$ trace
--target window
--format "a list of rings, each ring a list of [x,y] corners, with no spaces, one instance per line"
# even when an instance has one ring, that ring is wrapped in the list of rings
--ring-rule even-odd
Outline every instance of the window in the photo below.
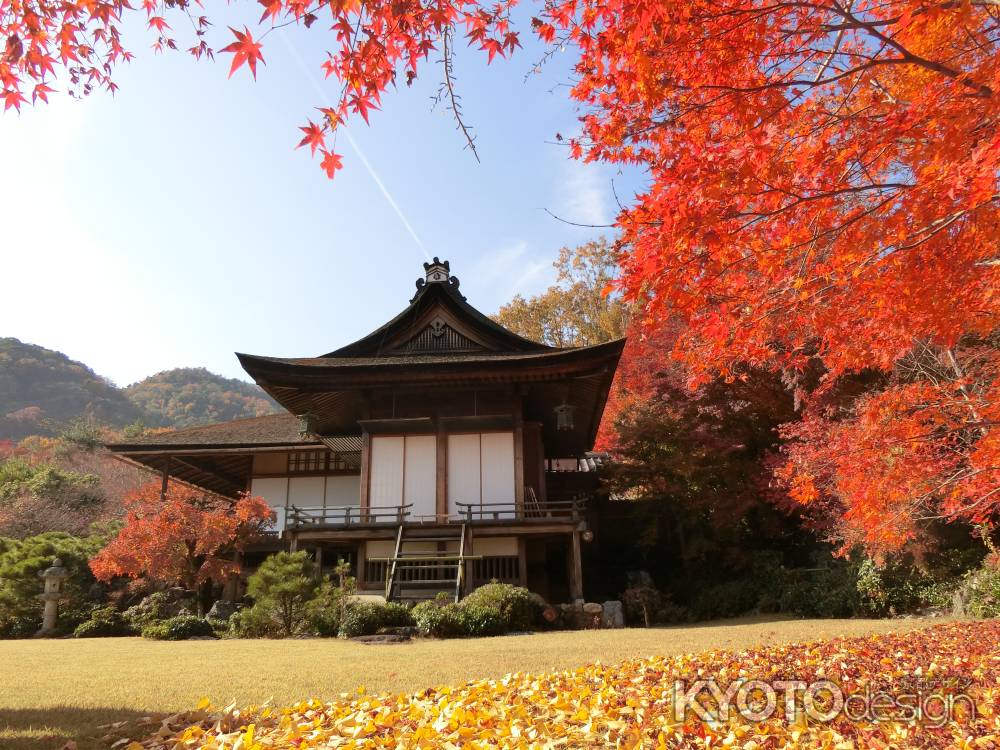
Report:
[[[307,452],[296,452],[288,454],[288,473],[318,472],[325,471],[326,467],[328,453],[325,451],[311,451]]]
[[[323,450],[294,452],[288,454],[288,473],[360,472],[360,452],[344,453],[333,453]]]

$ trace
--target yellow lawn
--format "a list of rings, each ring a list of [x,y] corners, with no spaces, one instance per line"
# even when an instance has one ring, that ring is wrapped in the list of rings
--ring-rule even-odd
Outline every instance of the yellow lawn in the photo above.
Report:
[[[99,725],[192,708],[203,696],[219,707],[233,701],[242,704],[273,700],[281,706],[307,697],[330,698],[364,685],[369,691],[411,692],[423,688],[520,671],[535,672],[562,669],[596,661],[610,663],[627,658],[695,652],[892,631],[899,632],[927,626],[942,620],[783,620],[753,617],[666,628],[546,633],[532,635],[443,641],[421,640],[409,644],[369,646],[335,639],[156,642],[133,638],[39,641],[0,641],[0,747],[4,750],[44,750],[60,748],[71,739],[83,750],[101,747]]]

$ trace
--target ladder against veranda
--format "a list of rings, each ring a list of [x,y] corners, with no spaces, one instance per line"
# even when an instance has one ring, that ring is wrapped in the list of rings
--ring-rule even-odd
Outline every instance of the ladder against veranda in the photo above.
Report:
[[[470,543],[467,523],[431,528],[402,523],[398,526],[393,556],[386,559],[386,574],[385,597],[387,601],[419,601],[433,599],[445,592],[457,602],[462,596],[464,583],[466,562],[477,558],[468,554]]]

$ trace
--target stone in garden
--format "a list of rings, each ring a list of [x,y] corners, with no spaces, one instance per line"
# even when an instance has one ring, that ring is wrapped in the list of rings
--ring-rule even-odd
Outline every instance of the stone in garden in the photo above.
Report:
[[[206,619],[222,621],[228,621],[233,614],[237,611],[237,607],[234,602],[223,600],[218,600],[213,605],[206,616]]]
[[[607,628],[624,628],[624,622],[623,606],[621,601],[612,600],[604,602],[603,607],[603,612],[602,627]]]
[[[413,637],[418,634],[418,629],[414,626],[389,626],[378,629],[377,635],[395,635],[400,636]]]
[[[349,639],[363,644],[398,644],[410,642],[411,638],[405,635],[377,634],[375,635],[360,636]]]

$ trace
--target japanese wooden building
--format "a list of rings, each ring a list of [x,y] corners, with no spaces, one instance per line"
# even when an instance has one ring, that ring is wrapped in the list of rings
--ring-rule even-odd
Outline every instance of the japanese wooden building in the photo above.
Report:
[[[408,306],[392,320],[360,340],[318,357],[288,359],[238,354],[242,367],[288,412],[153,435],[109,447],[118,456],[184,482],[230,497],[246,491],[264,498],[277,514],[275,535],[247,560],[279,548],[312,550],[322,566],[347,558],[355,566],[361,590],[382,593],[391,598],[421,598],[445,589],[456,596],[492,579],[525,585],[553,602],[582,598],[581,536],[587,537],[586,504],[594,466],[591,450],[624,341],[578,348],[555,348],[521,338],[468,305],[447,262],[433,259]]]

